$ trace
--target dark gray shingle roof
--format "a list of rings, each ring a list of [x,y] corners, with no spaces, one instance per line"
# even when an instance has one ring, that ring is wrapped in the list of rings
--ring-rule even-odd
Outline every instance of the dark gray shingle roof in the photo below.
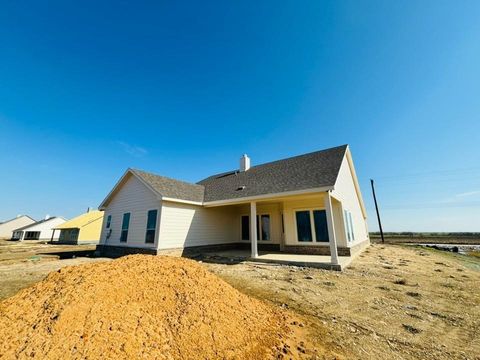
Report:
[[[163,196],[183,200],[203,202],[232,199],[293,191],[332,186],[335,184],[347,145],[337,147],[297,156],[255,166],[244,172],[232,171],[211,176],[194,184],[173,179],[138,170],[130,170],[140,177],[154,189]]]
[[[331,186],[335,184],[342,161],[348,145],[336,147],[255,166],[244,172],[234,171],[215,175],[198,182],[205,187],[204,202],[219,200],[234,199],[246,197],[323,187]],[[237,190],[244,186],[244,190]]]
[[[203,202],[204,192],[204,187],[201,185],[194,184],[173,179],[134,169],[130,170],[141,178],[155,190],[163,196],[178,199],[199,202]]]

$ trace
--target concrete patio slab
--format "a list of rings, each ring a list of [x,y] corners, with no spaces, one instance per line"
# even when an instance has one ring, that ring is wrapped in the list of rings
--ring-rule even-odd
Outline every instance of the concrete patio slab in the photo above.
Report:
[[[204,255],[231,259],[263,263],[274,263],[294,266],[311,267],[319,268],[323,269],[341,271],[347,267],[352,262],[352,257],[346,256],[339,256],[339,265],[334,265],[330,263],[331,259],[330,256],[318,255],[294,254],[278,252],[259,252],[258,257],[254,258],[251,257],[250,251],[246,250],[224,250],[226,251],[210,252]]]

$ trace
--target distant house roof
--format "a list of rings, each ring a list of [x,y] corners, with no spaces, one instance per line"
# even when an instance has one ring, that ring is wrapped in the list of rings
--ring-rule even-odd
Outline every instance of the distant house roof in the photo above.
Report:
[[[205,187],[204,202],[232,199],[262,195],[334,186],[340,169],[341,164],[348,146],[341,146],[297,156],[255,166],[244,172],[235,171],[214,175],[203,180],[198,183]]]
[[[25,230],[29,228],[34,227],[43,223],[51,221],[57,218],[59,218],[65,220],[63,217],[59,217],[53,216],[46,219],[44,219],[33,223],[16,229],[13,231],[20,231]]]
[[[53,228],[57,230],[66,229],[77,228],[79,229],[94,222],[99,221],[103,219],[103,212],[98,210],[93,210],[86,213],[80,215],[55,227]]]
[[[12,221],[25,217],[26,217],[35,222],[37,221],[31,217],[27,215],[20,215],[16,217],[2,222],[0,220],[0,224],[5,224]]]

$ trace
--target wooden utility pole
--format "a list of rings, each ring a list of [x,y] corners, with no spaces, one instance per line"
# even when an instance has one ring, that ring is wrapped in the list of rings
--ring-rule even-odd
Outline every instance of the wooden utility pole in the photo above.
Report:
[[[374,180],[372,179],[370,179],[371,183],[371,186],[374,200],[376,211],[379,227],[382,243],[384,243],[384,236],[382,227],[381,222],[378,206],[375,191],[374,184]]]

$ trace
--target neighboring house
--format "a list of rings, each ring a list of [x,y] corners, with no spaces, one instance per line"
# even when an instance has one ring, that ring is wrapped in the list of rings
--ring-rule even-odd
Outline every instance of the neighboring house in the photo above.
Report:
[[[46,216],[45,219],[23,227],[15,229],[13,233],[13,238],[16,240],[58,240],[58,234],[55,238],[53,228],[67,221],[62,217],[52,217]]]
[[[250,167],[250,160],[245,154],[240,161],[240,169],[212,176],[194,184],[176,180],[132,169],[128,169],[99,207],[105,212],[99,251],[108,255],[119,255],[138,252],[155,254],[169,252],[183,253],[223,248],[251,248],[252,257],[258,256],[258,249],[273,250],[291,253],[331,254],[332,264],[338,264],[338,255],[349,255],[369,244],[365,210],[349,147],[346,145]]]
[[[99,243],[103,219],[103,212],[96,210],[88,210],[87,212],[68,221],[54,228],[54,231],[59,230],[58,242],[71,244],[88,243]]]
[[[17,229],[17,228],[25,226],[31,224],[35,222],[35,220],[30,217],[26,215],[19,215],[15,218],[11,219],[4,222],[0,223],[0,238],[3,239],[11,239],[13,234],[13,230]]]

